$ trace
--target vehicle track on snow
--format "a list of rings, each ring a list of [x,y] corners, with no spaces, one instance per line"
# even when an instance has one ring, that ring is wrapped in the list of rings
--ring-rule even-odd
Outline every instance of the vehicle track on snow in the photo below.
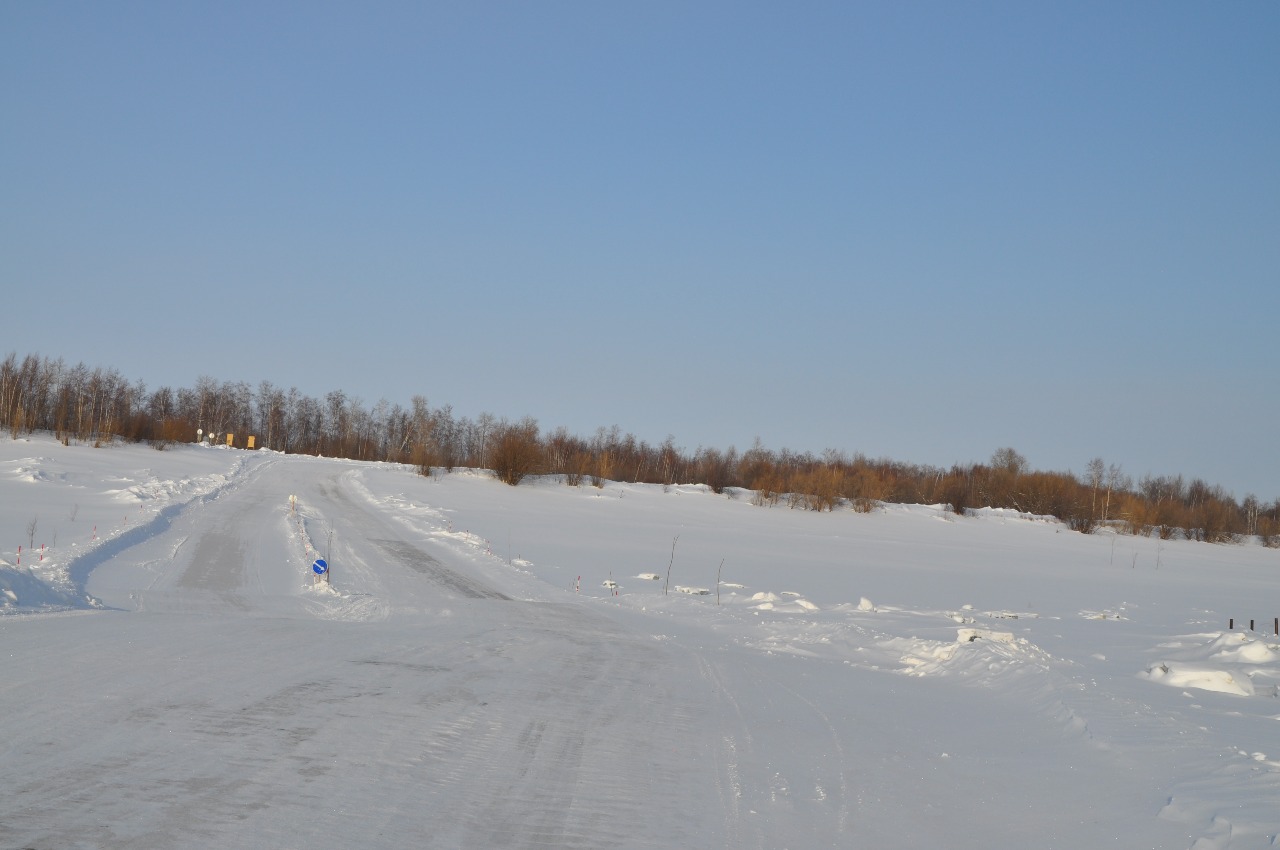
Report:
[[[511,597],[493,589],[482,583],[451,570],[436,558],[424,552],[412,544],[405,541],[369,538],[370,542],[404,566],[426,577],[433,582],[466,598],[511,601]]]
[[[383,516],[378,514],[360,499],[352,497],[345,488],[344,481],[352,472],[332,477],[316,485],[317,492],[336,508],[330,524],[343,526],[346,538],[345,546],[350,550],[367,551],[371,548],[417,575],[423,576],[446,592],[468,599],[483,599],[499,601],[512,601],[510,597],[479,579],[460,573],[412,542],[392,535],[396,531]],[[369,546],[360,547],[361,540]]]

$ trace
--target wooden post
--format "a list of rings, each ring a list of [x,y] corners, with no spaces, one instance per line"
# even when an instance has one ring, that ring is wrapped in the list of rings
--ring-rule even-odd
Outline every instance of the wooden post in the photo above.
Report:
[[[665,582],[664,583],[664,597],[668,592],[669,578],[674,559],[674,553],[679,534],[673,538],[673,542],[671,556]]]

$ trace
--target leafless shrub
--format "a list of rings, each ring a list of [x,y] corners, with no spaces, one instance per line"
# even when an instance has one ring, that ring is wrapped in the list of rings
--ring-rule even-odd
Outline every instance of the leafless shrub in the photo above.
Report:
[[[526,476],[534,472],[540,462],[541,456],[536,423],[531,419],[527,419],[516,425],[499,424],[497,441],[492,451],[492,466],[499,479],[508,484],[515,486]]]
[[[1073,513],[1066,518],[1066,524],[1071,530],[1086,534],[1093,533],[1098,526],[1097,520],[1092,516],[1082,513]]]

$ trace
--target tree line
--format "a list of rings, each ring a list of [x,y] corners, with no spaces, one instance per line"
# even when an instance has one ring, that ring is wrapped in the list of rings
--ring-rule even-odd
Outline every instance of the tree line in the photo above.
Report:
[[[461,468],[487,468],[512,486],[530,476],[558,476],[565,484],[602,486],[609,480],[660,484],[701,483],[718,493],[748,493],[754,503],[820,511],[843,509],[867,511],[882,503],[944,504],[957,513],[980,507],[1008,508],[1035,515],[1052,515],[1085,534],[1105,526],[1127,533],[1223,542],[1255,537],[1280,548],[1280,499],[1266,504],[1250,493],[1240,502],[1218,486],[1180,476],[1131,478],[1118,466],[1094,457],[1082,473],[1037,471],[1013,448],[998,449],[987,463],[933,467],[828,450],[821,454],[767,449],[758,441],[747,451],[701,447],[692,452],[676,446],[673,436],[654,446],[614,426],[585,437],[560,428],[544,434],[534,419],[507,420],[485,412],[473,419],[456,414],[449,405],[432,407],[424,396],[414,395],[408,408],[381,400],[371,407],[337,389],[319,399],[263,381],[256,386],[199,376],[193,387],[147,389],[141,381],[129,381],[113,369],[67,364],[61,359],[11,353],[0,364],[0,423],[14,437],[37,430],[52,432],[60,441],[101,445],[115,440],[146,441],[158,448],[195,440],[197,429],[216,441],[226,434],[255,435],[258,446],[283,452],[412,464],[424,475]]]

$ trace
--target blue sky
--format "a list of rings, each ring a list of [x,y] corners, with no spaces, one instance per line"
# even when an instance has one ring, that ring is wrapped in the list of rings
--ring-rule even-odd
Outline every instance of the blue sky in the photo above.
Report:
[[[1035,468],[1079,471],[1096,455],[1139,475],[1184,474],[1267,499],[1280,496],[1280,154],[1280,5],[1273,2],[1205,3],[509,3],[11,3],[0,5],[0,180],[0,276],[5,318],[0,349],[113,367],[149,386],[190,386],[202,375],[404,403],[417,393],[470,416],[485,411],[585,434],[613,424],[653,443],[673,434],[679,446],[829,448],[934,465],[986,460],[996,447],[1015,446]]]

